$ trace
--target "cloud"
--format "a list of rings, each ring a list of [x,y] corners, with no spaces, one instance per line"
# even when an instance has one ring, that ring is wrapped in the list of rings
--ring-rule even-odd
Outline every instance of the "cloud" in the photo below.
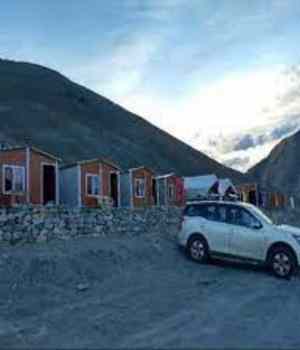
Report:
[[[79,77],[79,82],[109,97],[113,98],[116,102],[120,102],[123,96],[130,94],[138,89],[145,79],[145,75],[152,60],[156,53],[159,49],[161,41],[158,37],[149,35],[142,38],[136,36],[132,36],[121,42],[115,47],[110,50],[108,54],[102,54],[97,58],[93,58],[86,64],[78,67],[76,64],[73,68],[69,68],[69,76],[74,77]]]
[[[233,167],[238,170],[243,170],[248,166],[251,161],[251,160],[250,156],[246,155],[244,157],[240,156],[238,156],[228,159],[223,163],[229,167],[233,168]]]
[[[232,151],[245,151],[254,147],[268,143],[273,142],[279,141],[284,138],[297,131],[300,127],[300,114],[295,116],[286,116],[279,126],[271,125],[265,128],[250,130],[247,134],[242,134],[232,139],[231,138]]]
[[[269,124],[263,127],[259,128],[250,129],[240,133],[235,133],[224,135],[221,134],[213,136],[203,143],[202,149],[211,156],[223,163],[240,171],[245,171],[267,156],[274,146],[280,142],[283,139],[300,130],[300,114],[298,115],[290,115],[282,116],[282,119],[278,126],[278,121]]]
[[[115,0],[111,2],[88,1],[89,6],[73,0],[72,16],[69,15],[69,5],[61,5],[58,0],[52,0],[51,6],[56,12],[40,6],[39,18],[34,15],[33,6],[36,1],[28,0],[24,6],[31,19],[28,31],[18,27],[18,22],[8,21],[0,33],[0,48],[6,57],[30,60],[55,68],[74,80],[113,100],[201,150],[225,163],[244,170],[266,155],[274,144],[287,135],[299,128],[300,104],[299,100],[300,82],[300,67],[295,65],[285,70],[286,65],[294,62],[300,53],[297,44],[299,33],[299,0],[241,1],[228,0],[224,2],[205,0]],[[58,22],[55,13],[68,22]]]

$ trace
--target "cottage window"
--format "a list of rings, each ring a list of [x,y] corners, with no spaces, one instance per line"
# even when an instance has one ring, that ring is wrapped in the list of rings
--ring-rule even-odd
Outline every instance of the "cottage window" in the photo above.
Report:
[[[99,196],[100,192],[100,179],[99,175],[89,174],[87,174],[86,177],[86,187],[87,195],[90,196]]]
[[[4,169],[4,193],[21,193],[25,192],[25,168],[21,166],[17,166],[5,165],[3,169]]]
[[[135,197],[142,198],[146,197],[145,196],[145,178],[136,178],[135,181]]]
[[[175,188],[174,184],[169,184],[168,189],[168,199],[171,200],[175,200]]]

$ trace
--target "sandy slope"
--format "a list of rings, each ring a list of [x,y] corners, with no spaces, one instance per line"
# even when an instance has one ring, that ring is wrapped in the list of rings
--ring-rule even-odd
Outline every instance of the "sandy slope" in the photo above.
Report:
[[[81,239],[65,242],[53,242],[48,245],[0,248],[0,348],[18,347],[105,348],[128,348],[155,347],[166,348],[193,347],[234,348],[249,347],[300,348],[300,280],[296,278],[289,282],[277,280],[260,269],[223,264],[200,266],[186,259],[172,238],[148,237],[144,239],[138,237],[129,239]]]

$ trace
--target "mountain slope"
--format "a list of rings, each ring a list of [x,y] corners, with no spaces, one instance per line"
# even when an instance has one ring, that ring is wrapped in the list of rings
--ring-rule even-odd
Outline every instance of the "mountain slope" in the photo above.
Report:
[[[220,164],[156,127],[140,117],[131,113],[103,97],[85,88],[74,83],[55,71],[33,64],[0,60],[0,142],[7,142],[11,144],[24,144],[24,140],[61,157],[66,161],[72,161],[92,158],[100,155],[110,158],[125,168],[141,165],[146,165],[160,172],[176,171],[178,174],[185,175],[201,174],[213,172],[220,176],[230,177],[239,182],[246,178],[242,174]]]
[[[263,160],[248,171],[248,175],[254,177],[259,180],[262,184],[275,187],[289,194],[297,195],[300,190],[300,162],[299,158],[300,140],[300,132],[299,132],[281,141],[271,152],[268,157]]]

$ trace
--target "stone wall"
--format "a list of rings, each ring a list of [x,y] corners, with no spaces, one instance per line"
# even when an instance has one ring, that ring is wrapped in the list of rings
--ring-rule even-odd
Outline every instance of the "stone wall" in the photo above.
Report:
[[[163,207],[143,209],[127,209],[123,208],[113,209],[78,209],[52,206],[54,207],[25,206],[16,208],[4,209],[0,209],[0,242],[11,244],[41,242],[46,242],[55,239],[69,239],[84,235],[101,236],[120,236],[143,235],[159,233],[169,235],[175,235],[178,230],[181,214],[181,210],[177,208],[169,208]]]

